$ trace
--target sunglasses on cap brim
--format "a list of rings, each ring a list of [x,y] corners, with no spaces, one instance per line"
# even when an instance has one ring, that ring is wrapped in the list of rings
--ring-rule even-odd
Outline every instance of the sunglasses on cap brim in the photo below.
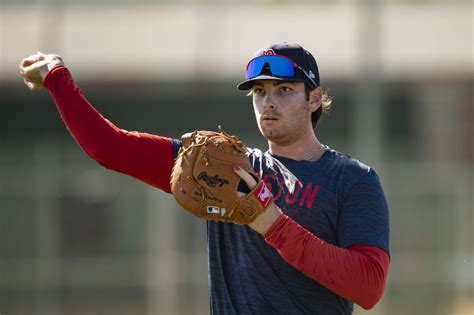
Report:
[[[250,60],[248,64],[247,64],[245,77],[247,80],[256,77],[260,75],[265,64],[267,64],[273,76],[284,77],[292,78],[295,74],[295,68],[301,70],[311,83],[315,86],[318,86],[315,82],[304,69],[303,69],[290,58],[285,56],[279,55],[262,55],[264,56],[259,56]]]

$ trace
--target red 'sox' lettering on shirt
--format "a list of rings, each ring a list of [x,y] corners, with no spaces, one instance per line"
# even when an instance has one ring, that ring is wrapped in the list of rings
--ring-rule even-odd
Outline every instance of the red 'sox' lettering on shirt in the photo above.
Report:
[[[302,195],[301,199],[299,203],[299,206],[303,206],[306,201],[306,208],[312,208],[315,199],[320,188],[320,185],[318,184],[315,185],[314,189],[312,188],[312,184],[311,182],[306,185],[306,186]]]
[[[308,182],[310,183],[304,183],[300,181],[297,181],[293,195],[288,191],[284,191],[284,182],[283,178],[277,179],[273,174],[269,174],[263,177],[263,181],[266,183],[270,190],[274,192],[274,200],[278,200],[282,199],[287,204],[293,204],[297,203],[299,206],[303,206],[308,209],[313,208],[314,203],[321,185]],[[278,186],[274,188],[275,185],[279,185]]]
[[[294,204],[297,200],[299,196],[300,191],[303,185],[303,183],[302,182],[298,180],[295,184],[295,190],[293,194],[292,195],[289,191],[286,195],[285,198],[285,202],[288,204]]]

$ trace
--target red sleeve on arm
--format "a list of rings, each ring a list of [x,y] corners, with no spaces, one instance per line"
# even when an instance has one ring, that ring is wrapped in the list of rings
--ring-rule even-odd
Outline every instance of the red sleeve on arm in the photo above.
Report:
[[[366,309],[372,308],[382,298],[389,267],[389,256],[384,250],[374,246],[352,246],[346,249],[327,243],[316,236],[285,215],[281,215],[265,235],[265,239],[268,244],[278,250],[281,256],[290,264],[330,290]]]
[[[131,132],[120,129],[113,124],[96,111],[83,95],[81,91],[74,81],[68,69],[64,67],[58,67],[49,72],[45,79],[44,85],[50,92],[55,102],[61,116],[71,134],[84,151],[92,158],[105,167],[134,177],[165,191],[170,192],[169,180],[174,161],[172,143],[171,139],[143,133]]]

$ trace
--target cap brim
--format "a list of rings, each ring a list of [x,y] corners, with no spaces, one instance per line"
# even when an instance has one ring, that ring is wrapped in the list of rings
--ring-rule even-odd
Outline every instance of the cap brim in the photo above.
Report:
[[[276,80],[280,81],[297,82],[305,82],[308,80],[296,78],[285,78],[277,77],[269,75],[261,75],[250,79],[246,80],[238,84],[237,87],[240,90],[247,90],[251,89],[255,81],[264,80]]]

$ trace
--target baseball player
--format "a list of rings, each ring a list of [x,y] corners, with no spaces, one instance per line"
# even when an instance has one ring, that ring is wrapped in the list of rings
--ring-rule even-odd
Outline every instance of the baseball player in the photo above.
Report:
[[[209,289],[211,314],[352,314],[354,302],[366,310],[372,308],[382,298],[389,266],[389,222],[388,207],[378,175],[372,168],[319,142],[314,130],[321,116],[330,105],[330,100],[320,87],[320,78],[316,61],[312,54],[299,45],[285,42],[271,45],[257,51],[247,64],[244,81],[237,88],[250,92],[257,123],[262,135],[268,140],[268,150],[251,149],[250,159],[253,167],[260,178],[254,178],[241,168],[233,168],[251,189],[259,181],[264,181],[274,200],[251,224],[241,225],[207,220]],[[52,95],[61,116],[72,136],[89,156],[105,167],[134,177],[166,192],[170,192],[170,177],[174,163],[182,144],[180,140],[143,133],[131,132],[119,128],[99,114],[83,95],[61,58],[56,55],[38,53],[22,60],[20,72],[30,90],[37,90],[44,86]]]

